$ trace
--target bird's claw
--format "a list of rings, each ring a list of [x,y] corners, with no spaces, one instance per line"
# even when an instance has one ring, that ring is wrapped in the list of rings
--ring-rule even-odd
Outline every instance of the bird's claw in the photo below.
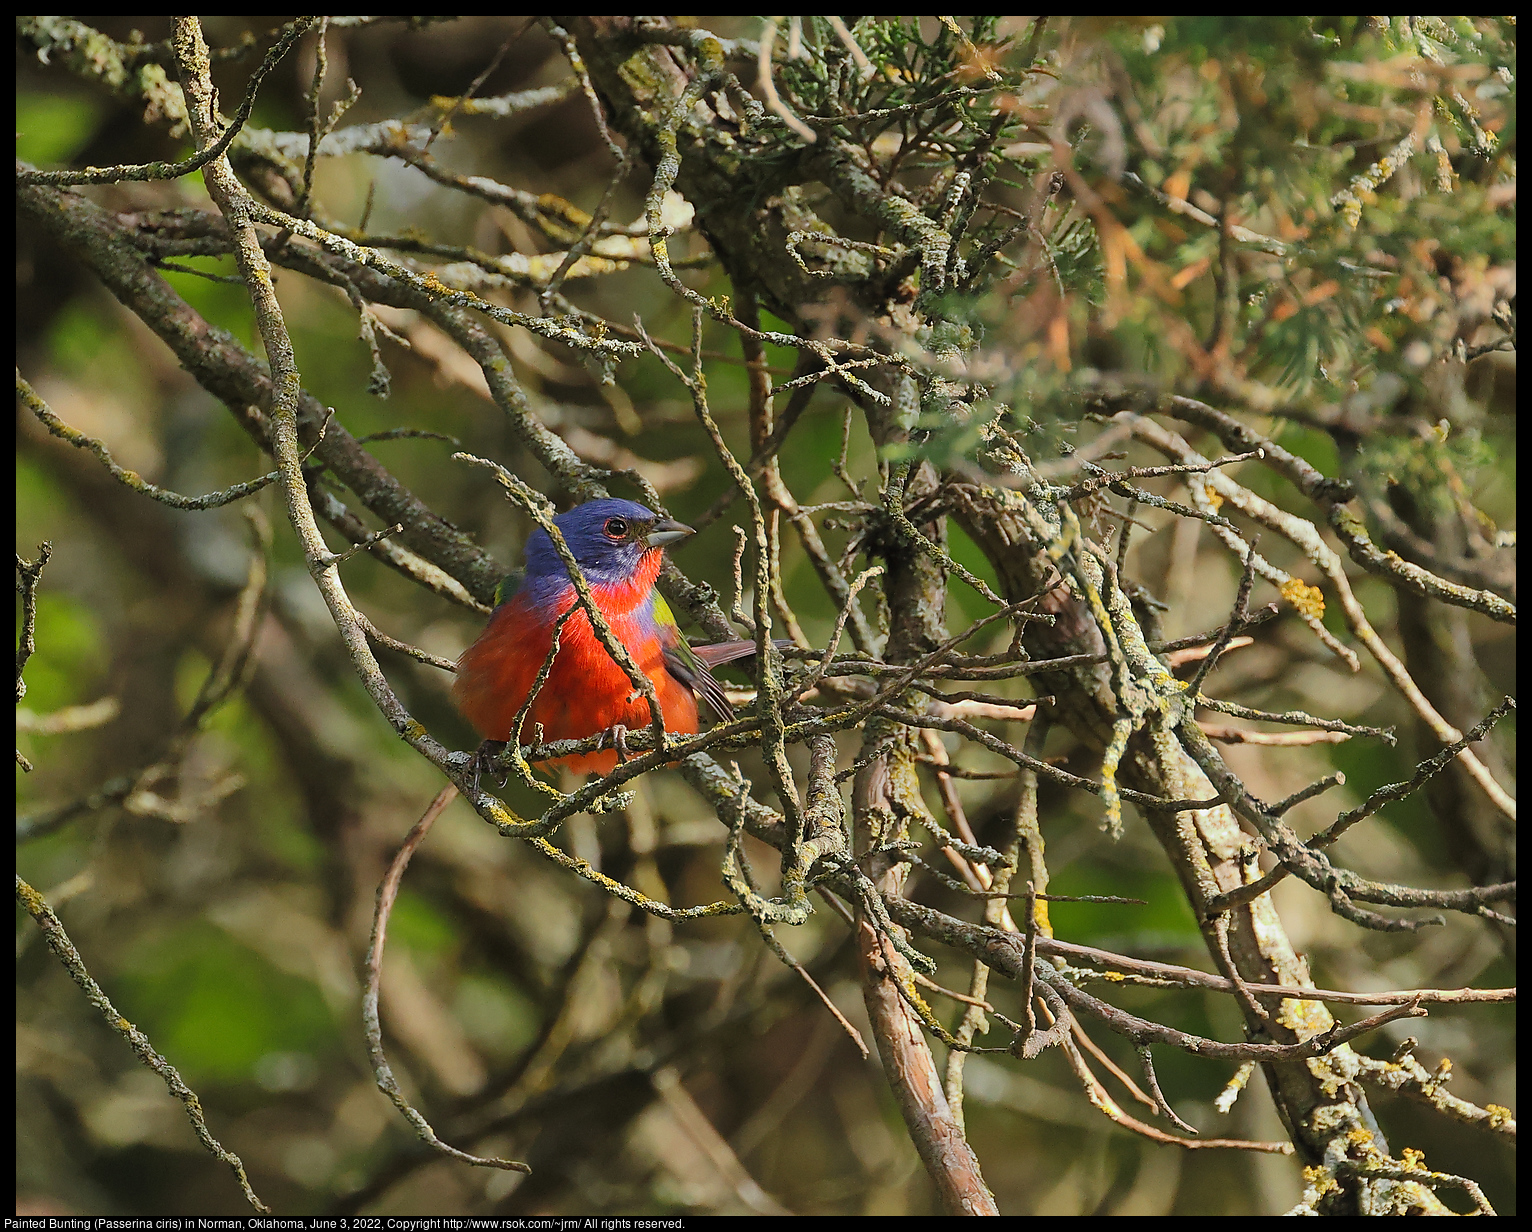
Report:
[[[507,742],[485,739],[471,758],[469,763],[470,783],[475,794],[479,793],[481,777],[486,770],[492,770],[496,762],[507,746]],[[500,783],[503,790],[508,778],[508,771],[503,771],[500,777]]]
[[[625,763],[631,756],[626,744],[626,727],[620,724],[615,724],[603,732],[600,747],[605,747],[609,739],[612,748],[617,752],[619,763]]]

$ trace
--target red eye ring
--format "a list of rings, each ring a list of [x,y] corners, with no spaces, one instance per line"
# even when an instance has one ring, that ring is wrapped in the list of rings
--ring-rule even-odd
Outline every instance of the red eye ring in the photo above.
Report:
[[[603,528],[606,535],[613,540],[622,540],[628,536],[630,529],[628,521],[621,517],[613,517],[606,521]]]

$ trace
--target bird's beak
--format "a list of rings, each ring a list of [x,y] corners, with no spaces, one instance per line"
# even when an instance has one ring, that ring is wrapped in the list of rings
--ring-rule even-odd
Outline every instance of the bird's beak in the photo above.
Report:
[[[695,529],[670,518],[661,518],[656,521],[644,537],[645,541],[650,548],[663,548],[679,541],[695,533]]]

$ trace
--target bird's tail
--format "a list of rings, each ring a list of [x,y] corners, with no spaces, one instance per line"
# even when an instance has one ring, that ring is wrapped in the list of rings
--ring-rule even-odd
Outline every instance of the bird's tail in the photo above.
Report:
[[[710,667],[715,667],[755,654],[757,644],[753,641],[735,640],[727,642],[705,645],[693,645],[691,649],[695,655]],[[789,648],[795,645],[790,639],[774,639],[774,644],[780,648]]]

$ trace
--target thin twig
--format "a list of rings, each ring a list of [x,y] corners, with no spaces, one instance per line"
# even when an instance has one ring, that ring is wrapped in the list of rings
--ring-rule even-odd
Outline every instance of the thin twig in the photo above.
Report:
[[[481,1157],[464,1152],[442,1141],[423,1115],[408,1102],[398,1084],[384,1052],[379,1014],[379,997],[382,965],[388,922],[405,872],[414,852],[429,833],[436,819],[458,794],[456,786],[449,783],[438,794],[405,838],[378,888],[370,942],[366,961],[362,1005],[363,1024],[376,1084],[415,1129],[418,1137],[441,1154],[475,1166],[530,1173],[530,1166],[521,1162],[492,1157]]]
[[[185,1084],[176,1068],[155,1050],[143,1032],[121,1015],[88,971],[59,920],[42,896],[17,874],[16,893],[18,902],[36,921],[47,944],[112,1030],[123,1037],[145,1065],[161,1077],[174,1097],[182,1103],[196,1135],[206,1149],[233,1171],[248,1203],[259,1213],[267,1216],[271,1211],[252,1190],[241,1159],[225,1148],[208,1130],[199,1097]]]

